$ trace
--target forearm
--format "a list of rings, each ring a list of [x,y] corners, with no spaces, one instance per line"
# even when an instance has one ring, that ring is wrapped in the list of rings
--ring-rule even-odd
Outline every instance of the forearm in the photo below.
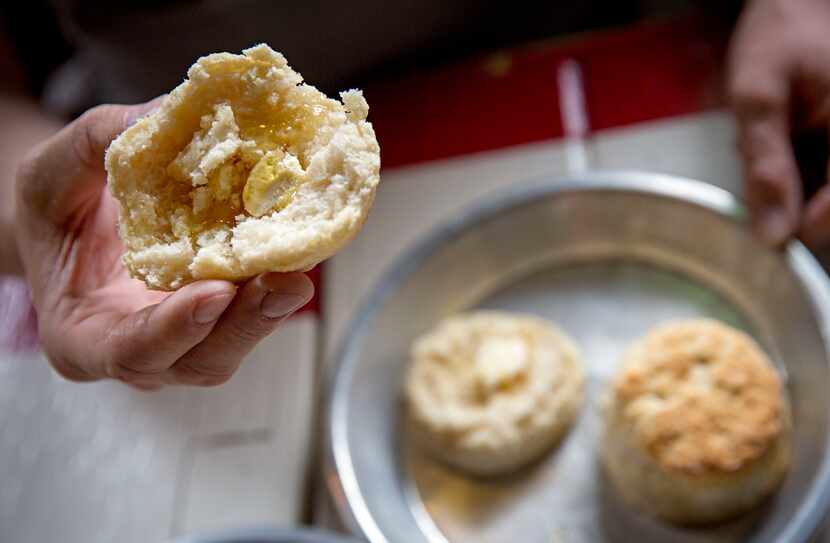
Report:
[[[22,269],[14,234],[15,228],[15,178],[18,165],[33,146],[47,138],[59,129],[61,125],[59,121],[44,114],[33,100],[23,97],[0,93],[0,119],[4,119],[0,131],[0,275],[20,274]]]

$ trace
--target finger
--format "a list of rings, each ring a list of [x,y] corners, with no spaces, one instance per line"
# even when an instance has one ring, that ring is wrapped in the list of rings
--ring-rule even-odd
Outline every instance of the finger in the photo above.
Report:
[[[802,208],[802,187],[800,177],[789,138],[787,125],[778,118],[758,118],[739,121],[739,127],[743,165],[746,200],[750,209],[753,229],[756,235],[768,245],[779,246],[796,233],[799,227]]]
[[[177,362],[170,371],[180,383],[208,386],[220,384],[228,379],[237,369],[243,357],[255,347],[257,343],[273,331],[282,321],[309,301],[315,289],[308,276],[301,273],[265,273],[251,280],[240,291],[232,304],[208,336]]]
[[[750,210],[753,229],[757,236],[770,245],[780,245],[797,231],[801,209],[801,182],[790,139],[790,82],[793,76],[787,57],[767,40],[756,39],[759,33],[757,14],[750,13],[742,19],[733,37],[728,61],[728,87],[730,103],[736,117],[737,136],[742,165],[746,200]]]
[[[111,329],[102,347],[104,356],[103,368],[106,376],[141,385],[157,384],[165,380],[163,375],[177,360],[205,338],[213,328],[234,297],[235,285],[225,281],[200,281],[183,287],[161,302],[126,316]]]
[[[41,342],[43,345],[45,353],[53,369],[66,380],[77,382],[90,382],[99,380],[103,376],[93,374],[85,370],[63,356],[56,355],[50,350],[51,341],[47,341],[42,329],[41,332]]]
[[[125,113],[125,119],[124,121],[125,127],[129,127],[136,123],[141,118],[158,109],[167,95],[163,94],[143,104],[138,104],[134,106],[130,106]]]
[[[740,79],[734,83],[732,97],[737,123],[738,147],[741,156],[746,200],[750,210],[753,230],[758,237],[768,244],[775,246],[782,244],[797,231],[800,221],[802,190],[800,178],[791,143],[787,99],[787,91],[781,90],[779,82],[770,83],[761,78],[746,84]]]
[[[18,191],[22,204],[32,211],[31,216],[61,226],[77,213],[78,209],[89,202],[91,194],[97,194],[105,184],[104,155],[107,147],[136,117],[147,112],[147,107],[154,107],[158,104],[149,103],[132,106],[110,105],[99,106],[89,110],[34,149],[23,162],[18,172]]]

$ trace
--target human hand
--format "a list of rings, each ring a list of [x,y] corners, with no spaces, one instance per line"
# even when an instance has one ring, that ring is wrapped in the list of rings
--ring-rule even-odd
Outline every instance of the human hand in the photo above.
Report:
[[[745,192],[755,233],[768,244],[778,246],[794,235],[798,235],[812,248],[830,245],[830,178],[826,173],[817,192],[807,203],[803,201],[804,190],[792,142],[793,135],[799,131],[820,129],[825,135],[830,128],[830,3],[825,0],[753,0],[744,10],[730,46],[728,83],[731,103],[737,118],[738,140],[742,161]]]
[[[166,384],[217,385],[231,377],[245,355],[283,320],[306,303],[313,294],[313,285],[303,273],[265,273],[238,287],[227,281],[210,280],[194,282],[172,293],[149,291],[142,282],[130,278],[120,261],[124,248],[116,232],[117,204],[107,189],[103,158],[106,147],[131,121],[153,108],[153,102],[139,106],[102,106],[94,108],[31,151],[19,168],[16,180],[16,239],[38,317],[41,343],[54,368],[67,379],[81,381],[115,378],[142,389],[156,389]]]

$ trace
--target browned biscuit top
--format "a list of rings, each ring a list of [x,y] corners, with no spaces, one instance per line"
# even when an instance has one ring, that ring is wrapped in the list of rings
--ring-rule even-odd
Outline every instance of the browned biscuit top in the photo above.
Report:
[[[634,432],[633,439],[665,469],[694,474],[738,471],[763,455],[782,431],[785,414],[785,406],[780,377],[765,354],[753,339],[744,333],[712,320],[690,320],[660,326],[632,345],[624,356],[624,366],[614,385],[617,416],[625,418]]]

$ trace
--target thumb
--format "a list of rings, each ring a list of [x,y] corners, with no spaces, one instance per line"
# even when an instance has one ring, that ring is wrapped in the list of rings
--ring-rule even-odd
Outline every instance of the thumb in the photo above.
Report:
[[[101,190],[105,184],[104,155],[109,144],[137,118],[159,104],[159,99],[143,104],[131,106],[115,105],[102,105],[89,110],[31,151],[18,172],[17,183],[20,204],[32,219],[44,220],[52,225],[61,227]]]
[[[125,123],[126,127],[130,127],[140,118],[158,109],[167,95],[163,94],[145,103],[132,106],[127,106],[128,108],[125,114]]]

